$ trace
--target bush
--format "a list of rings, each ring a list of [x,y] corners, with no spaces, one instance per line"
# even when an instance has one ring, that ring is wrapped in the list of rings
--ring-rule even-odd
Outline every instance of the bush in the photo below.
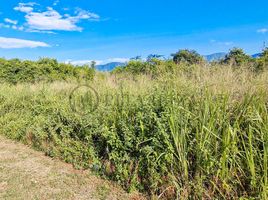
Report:
[[[24,61],[17,59],[8,60],[4,59],[0,59],[0,82],[6,82],[14,84],[18,83],[29,82],[49,81],[62,80],[92,80],[94,76],[95,70],[87,66],[75,66],[70,64],[58,63],[57,60],[53,59],[46,58],[42,58],[37,61],[30,61],[26,60]]]
[[[230,51],[225,57],[222,61],[222,63],[231,65],[232,66],[238,67],[244,65],[246,65],[253,61],[253,57],[252,59],[249,55],[246,55],[242,49],[238,48],[234,48],[230,50]]]
[[[261,54],[262,55],[258,58],[257,58],[254,70],[258,72],[265,70],[267,70],[268,68],[268,48],[265,48]]]
[[[193,50],[189,50],[185,49],[187,50],[181,50],[174,54],[172,54],[173,58],[173,60],[176,64],[180,64],[184,63],[192,65],[195,64],[199,64],[203,62],[204,62],[204,58],[199,54],[195,51]]]

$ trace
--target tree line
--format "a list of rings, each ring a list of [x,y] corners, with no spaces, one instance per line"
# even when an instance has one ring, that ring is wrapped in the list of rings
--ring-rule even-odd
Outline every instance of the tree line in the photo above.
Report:
[[[145,61],[138,56],[130,60],[130,61],[126,66],[122,67],[118,67],[113,71],[114,73],[123,72],[128,72],[136,74],[139,73],[154,73],[155,71],[168,70],[176,68],[183,65],[184,67],[196,65],[207,65],[205,66],[221,65],[223,66],[228,65],[237,68],[245,67],[255,72],[260,72],[268,68],[268,48],[263,49],[262,53],[255,58],[251,56],[246,54],[241,48],[232,48],[229,52],[224,58],[214,61],[210,62],[206,61],[204,57],[194,50],[183,49],[171,55],[173,59],[161,59],[164,57],[160,55],[149,55]]]
[[[224,58],[210,63],[206,61],[204,57],[197,52],[193,50],[184,49],[172,54],[172,59],[165,59],[162,55],[152,54],[148,56],[146,60],[142,60],[140,56],[133,58],[124,66],[115,68],[111,73],[116,73],[127,72],[133,74],[149,73],[152,74],[163,73],[166,71],[171,71],[183,66],[187,71],[191,68],[188,66],[201,65],[211,66],[216,65],[228,65],[237,68],[245,67],[255,72],[260,72],[268,68],[268,48],[263,49],[262,53],[256,58],[246,54],[241,48],[232,48]],[[70,80],[76,80],[80,81],[93,79],[95,74],[95,64],[93,61],[90,65],[76,66],[69,63],[59,63],[56,59],[42,58],[36,61],[14,59],[8,60],[0,57],[0,82],[6,82],[14,84],[24,82],[29,82],[33,83],[43,81],[49,82],[53,81]]]
[[[53,81],[62,80],[92,80],[95,73],[95,69],[87,65],[80,66],[76,66],[71,64],[61,63],[55,59],[45,58],[41,58],[36,61],[25,60],[15,59],[8,60],[0,57],[0,82],[6,82],[14,84],[24,82],[29,82],[33,83],[43,81],[49,82]]]

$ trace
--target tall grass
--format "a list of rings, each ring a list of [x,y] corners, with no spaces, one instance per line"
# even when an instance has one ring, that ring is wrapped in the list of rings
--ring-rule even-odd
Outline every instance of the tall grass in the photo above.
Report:
[[[268,73],[264,72],[258,75],[246,70],[237,71],[227,67],[213,67],[209,68],[196,66],[190,71],[179,70],[171,73],[165,73],[156,77],[145,75],[122,75],[99,74],[95,80],[89,83],[98,93],[98,107],[83,114],[76,112],[70,107],[69,96],[72,90],[76,87],[76,83],[24,84],[13,86],[2,84],[0,88],[0,133],[33,146],[51,156],[60,158],[75,165],[79,168],[90,168],[98,173],[120,183],[126,190],[138,190],[163,199],[235,199],[240,198],[249,199],[253,198],[268,199],[268,115],[267,111],[268,95]],[[92,104],[94,97],[85,99],[88,103],[87,110]]]

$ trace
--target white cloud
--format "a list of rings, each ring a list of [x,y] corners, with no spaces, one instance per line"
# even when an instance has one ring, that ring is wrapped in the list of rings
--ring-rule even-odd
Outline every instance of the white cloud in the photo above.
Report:
[[[37,32],[38,31],[44,32],[51,31],[81,31],[84,29],[76,24],[82,20],[97,20],[100,18],[97,14],[86,11],[79,8],[76,9],[74,17],[68,14],[66,14],[62,15],[51,7],[47,7],[46,11],[43,12],[34,10],[33,6],[37,4],[33,3],[21,3],[16,7],[14,8],[15,10],[26,13],[25,15],[26,25],[28,29],[28,31],[33,31]]]
[[[16,20],[12,20],[8,18],[6,18],[3,20],[7,23],[13,24],[15,25],[19,22]]]
[[[94,13],[84,10],[80,8],[77,8],[75,12],[76,16],[71,18],[79,19],[77,20],[82,19],[86,19],[97,20],[101,17],[100,16]]]
[[[11,28],[15,30],[23,31],[24,29],[24,27],[22,26],[12,25]]]
[[[30,29],[37,30],[42,30],[47,31],[56,30],[75,31],[80,31],[83,29],[75,25],[74,21],[67,18],[64,19],[58,12],[52,9],[49,9],[48,11],[40,13],[36,12],[32,12],[26,15],[25,17]]]
[[[65,63],[70,63],[74,65],[86,65],[87,64],[89,65],[93,62],[91,61],[95,61],[97,66],[98,65],[99,65],[103,63],[103,61],[99,60],[74,60],[68,59],[70,60],[65,61]]]
[[[30,29],[26,29],[26,32],[35,33],[43,33],[52,34],[56,34],[56,33],[52,31],[48,31],[36,30]]]
[[[111,59],[107,59],[106,63],[113,62],[120,62],[124,63],[129,61],[129,59],[127,58],[109,58]]]
[[[38,41],[25,40],[21,39],[13,38],[0,37],[0,48],[8,49],[19,48],[28,48],[45,47],[49,47],[51,46],[46,43]]]
[[[260,33],[264,34],[268,32],[268,29],[266,28],[261,28],[263,29],[258,29],[257,32]]]
[[[70,60],[65,61],[65,63],[70,63],[74,65],[83,65],[87,64],[90,65],[92,61],[95,61],[96,63],[96,65],[101,65],[113,62],[120,62],[124,63],[129,61],[129,59],[127,58],[108,58],[110,59],[102,60],[74,60],[68,59]]]
[[[15,24],[8,24],[0,23],[0,28],[10,28],[14,30],[16,30],[23,31],[24,29],[24,27],[22,26],[18,26]]]
[[[53,6],[57,6],[60,1],[59,0],[55,0],[53,4]]]
[[[234,42],[229,41],[223,42],[212,39],[211,41],[210,39],[210,43],[214,44],[221,45],[229,46],[234,44]]]
[[[233,42],[221,42],[218,44],[222,44],[228,46],[233,45]]]
[[[28,3],[19,3],[19,4],[18,6],[14,8],[14,10],[26,13],[29,13],[33,11],[33,6],[38,4],[34,3],[36,2],[30,2]]]
[[[0,28],[10,28],[11,26],[7,24],[0,23]]]

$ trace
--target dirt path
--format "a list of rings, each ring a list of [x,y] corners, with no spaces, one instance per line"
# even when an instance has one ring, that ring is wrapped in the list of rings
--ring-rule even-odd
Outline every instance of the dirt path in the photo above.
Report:
[[[75,170],[72,166],[57,160],[52,159],[43,155],[41,152],[37,152],[23,145],[6,139],[0,136],[0,199],[4,199],[8,200],[13,199],[24,199],[22,200],[40,199],[44,200],[49,199],[72,199],[76,200],[91,199],[98,199],[102,200],[107,199],[116,199],[120,200],[131,199],[142,199],[135,195],[131,195],[127,194],[118,187],[107,181],[101,179],[93,175],[88,171],[83,171]]]

